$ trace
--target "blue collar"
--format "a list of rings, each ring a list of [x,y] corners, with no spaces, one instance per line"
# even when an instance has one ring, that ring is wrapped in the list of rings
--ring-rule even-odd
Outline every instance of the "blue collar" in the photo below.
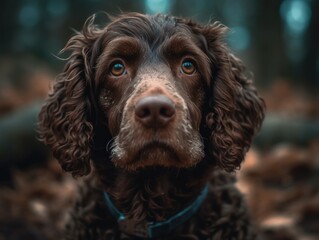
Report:
[[[133,221],[135,220],[127,219],[124,214],[117,209],[112,202],[108,194],[109,193],[104,192],[104,197],[108,208],[111,214],[116,218],[119,225],[120,230],[128,234],[144,238],[154,238],[166,235],[174,229],[182,224],[188,220],[198,209],[207,195],[208,191],[208,183],[202,191],[195,201],[190,205],[172,217],[165,221],[157,222],[149,222],[144,225],[137,224]]]

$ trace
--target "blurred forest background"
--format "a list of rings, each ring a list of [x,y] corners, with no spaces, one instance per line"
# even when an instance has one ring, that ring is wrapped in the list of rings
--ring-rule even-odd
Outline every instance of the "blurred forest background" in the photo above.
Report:
[[[235,54],[244,60],[248,69],[254,73],[256,84],[267,105],[267,115],[261,132],[256,138],[239,175],[239,188],[245,193],[255,221],[261,230],[261,239],[289,240],[298,239],[312,240],[319,239],[319,1],[315,0],[136,0],[16,0],[1,2],[0,27],[1,31],[0,46],[0,240],[9,239],[60,239],[59,233],[67,217],[66,213],[75,195],[75,181],[68,175],[63,173],[46,148],[36,139],[36,121],[39,109],[48,92],[50,84],[66,62],[59,60],[56,56],[73,33],[73,29],[80,30],[86,18],[97,12],[97,24],[103,26],[108,21],[102,11],[115,15],[124,12],[134,11],[152,14],[159,12],[192,18],[204,23],[211,21],[220,21],[231,29],[226,39],[229,46]]]

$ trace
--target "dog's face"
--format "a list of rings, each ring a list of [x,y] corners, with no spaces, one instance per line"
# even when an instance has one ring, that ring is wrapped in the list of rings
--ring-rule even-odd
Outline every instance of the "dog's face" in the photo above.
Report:
[[[122,19],[111,24],[108,28],[112,35],[109,40],[106,36],[106,44],[102,54],[97,63],[96,80],[102,82],[99,97],[99,103],[107,118],[109,129],[114,140],[112,147],[112,160],[115,165],[130,170],[157,165],[168,167],[189,167],[194,165],[204,157],[204,145],[199,132],[205,96],[205,91],[210,83],[210,65],[208,56],[203,52],[203,43],[198,41],[189,29],[177,27],[170,21],[164,25],[167,31],[165,34],[161,33],[163,26],[157,22],[145,23],[139,20],[130,20]],[[123,31],[120,26],[130,30],[130,32]],[[135,27],[138,31],[132,31]]]
[[[75,175],[83,175],[89,172],[91,158],[94,146],[98,144],[93,136],[100,130],[96,126],[94,116],[102,115],[106,126],[105,141],[111,150],[109,157],[115,166],[131,171],[150,166],[158,166],[178,168],[186,168],[194,166],[206,156],[211,156],[212,162],[227,170],[232,170],[239,165],[250,144],[252,135],[259,128],[263,115],[263,103],[251,85],[251,81],[244,76],[242,63],[230,54],[222,41],[225,28],[217,24],[202,26],[187,20],[160,15],[150,16],[139,14],[127,14],[116,19],[103,29],[95,29],[92,21],[88,21],[82,34],[78,34],[69,41],[65,49],[74,50],[54,90],[40,114],[40,124],[43,138],[51,148],[65,170],[70,171]]]

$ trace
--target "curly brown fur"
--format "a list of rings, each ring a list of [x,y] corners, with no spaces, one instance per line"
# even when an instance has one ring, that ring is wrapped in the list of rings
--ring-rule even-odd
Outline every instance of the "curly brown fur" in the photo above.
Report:
[[[187,223],[170,233],[170,239],[253,239],[253,233],[242,197],[230,180],[231,172],[239,167],[264,116],[264,102],[258,96],[250,78],[245,75],[245,69],[241,61],[230,53],[223,41],[226,28],[217,22],[203,26],[190,20],[162,15],[149,16],[136,13],[128,13],[115,18],[104,29],[94,26],[94,18],[88,19],[82,32],[71,38],[63,51],[72,51],[68,61],[39,117],[41,136],[65,170],[77,177],[91,174],[83,189],[73,212],[73,216],[68,228],[68,239],[134,239],[119,231],[115,219],[109,214],[103,201],[102,191],[108,192],[115,204],[128,218],[140,223],[167,219],[189,205],[200,193],[206,183],[210,182],[209,195],[198,211]],[[158,99],[163,99],[165,106],[154,120],[148,120],[149,108],[141,114],[137,110],[143,101],[156,101],[161,104]],[[189,73],[183,67],[185,62],[196,70]],[[114,68],[117,63],[121,71],[119,76]]]
[[[220,172],[216,172],[211,175],[209,193],[207,198],[196,215],[180,227],[176,229],[173,234],[157,239],[195,239],[212,239],[216,240],[223,239],[255,239],[255,229],[250,225],[250,221],[244,200],[241,194],[234,186],[235,178],[230,174],[226,174]],[[117,225],[114,221],[113,216],[106,214],[108,211],[103,198],[99,185],[96,181],[91,179],[89,182],[82,183],[79,189],[79,193],[80,197],[76,203],[71,215],[71,220],[67,227],[67,234],[66,239],[70,240],[73,239],[89,240],[98,239],[139,239],[120,232]]]

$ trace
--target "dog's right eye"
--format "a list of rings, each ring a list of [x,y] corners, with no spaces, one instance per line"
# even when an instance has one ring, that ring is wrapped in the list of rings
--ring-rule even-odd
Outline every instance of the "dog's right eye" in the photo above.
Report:
[[[196,70],[195,66],[192,60],[185,59],[187,60],[184,60],[180,68],[181,73],[183,73],[189,75],[193,74]]]
[[[113,76],[118,77],[126,74],[126,70],[124,64],[122,62],[118,61],[115,62],[111,65],[110,72]]]

